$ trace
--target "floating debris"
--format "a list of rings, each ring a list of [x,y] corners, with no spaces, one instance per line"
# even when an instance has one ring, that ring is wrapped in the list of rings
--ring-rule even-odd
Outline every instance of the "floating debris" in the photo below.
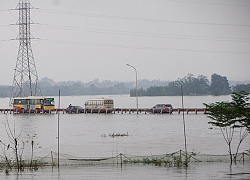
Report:
[[[126,133],[118,133],[112,132],[114,133],[110,133],[108,136],[110,137],[114,138],[115,137],[128,137],[129,136],[128,132]],[[107,135],[106,134],[102,134],[101,137],[105,137],[103,138],[107,137]]]
[[[109,136],[114,138],[115,137],[122,137],[127,136],[125,137],[129,136],[128,132],[126,133],[121,133],[123,134],[117,133],[112,132],[114,133],[110,134],[109,135]]]

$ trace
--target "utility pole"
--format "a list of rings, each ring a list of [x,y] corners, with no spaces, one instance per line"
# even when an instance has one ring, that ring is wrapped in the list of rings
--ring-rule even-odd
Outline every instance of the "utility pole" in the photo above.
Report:
[[[13,98],[16,97],[34,96],[41,95],[41,91],[38,87],[38,77],[34,59],[31,46],[31,39],[30,26],[31,22],[30,15],[30,9],[32,8],[30,3],[29,0],[20,0],[16,10],[19,10],[19,18],[17,24],[18,26],[19,24],[19,32],[18,36],[19,44],[18,56],[17,57],[16,66],[14,70],[14,76],[11,93],[11,103]]]

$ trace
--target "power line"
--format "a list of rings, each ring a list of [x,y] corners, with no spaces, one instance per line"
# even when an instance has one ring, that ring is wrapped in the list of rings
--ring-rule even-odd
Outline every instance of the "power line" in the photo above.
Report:
[[[171,34],[153,33],[138,32],[128,31],[109,30],[105,29],[86,28],[77,27],[67,26],[54,25],[44,24],[40,24],[41,26],[51,28],[59,29],[63,29],[73,31],[80,31],[98,33],[112,34],[125,35],[134,36],[149,37],[164,38],[181,39],[185,39],[204,40],[223,41],[243,42],[250,42],[250,39],[248,38],[233,38],[221,37],[217,37],[207,36],[209,37],[203,36],[177,35]]]
[[[10,11],[10,9],[0,9],[0,12]]]
[[[56,40],[49,39],[31,38],[29,39],[37,40],[45,42],[53,43],[66,44],[78,45],[93,46],[106,47],[113,48],[132,49],[153,50],[172,51],[181,51],[192,52],[196,52],[215,53],[234,54],[250,54],[250,52],[246,51],[230,51],[212,50],[206,50],[190,49],[172,48],[159,47],[147,46],[142,46],[126,45],[114,44],[96,43],[87,42],[75,41]],[[19,40],[17,37],[16,39],[0,40],[1,41],[15,41]]]
[[[235,4],[231,3],[216,3],[205,1],[190,1],[176,0],[166,0],[168,1],[183,3],[190,4],[200,4],[209,5],[224,6],[241,6],[243,7],[250,6],[250,4],[237,4],[233,3]],[[167,1],[165,0],[163,0],[165,1]]]
[[[9,39],[5,40],[0,40],[2,42],[8,41],[9,43],[9,41],[18,40],[16,39]]]
[[[181,39],[204,40],[216,41],[220,41],[243,42],[250,42],[250,38],[244,37],[237,38],[218,36],[201,36],[195,35],[197,36],[191,35],[182,35],[158,33],[151,33],[135,31],[124,31],[107,29],[89,28],[85,28],[61,25],[39,24],[41,23],[29,23],[31,24],[38,25],[46,28],[59,29],[73,31],[81,31],[95,33],[100,33],[116,35],[120,35],[135,36],[141,37],[160,38],[177,39]],[[10,24],[6,25],[0,25],[1,26],[8,26],[19,25],[17,24]]]
[[[215,50],[202,50],[194,49],[176,48],[170,48],[160,47],[144,46],[126,45],[113,44],[95,43],[85,42],[67,41],[57,40],[45,39],[41,39],[41,41],[53,43],[66,44],[78,45],[91,46],[105,47],[112,48],[130,49],[149,50],[169,51],[173,51],[176,52],[181,51],[199,53],[207,53],[226,54],[250,54],[250,52],[246,51],[233,51]]]
[[[111,15],[92,14],[65,11],[60,11],[45,9],[40,9],[41,12],[53,13],[58,14],[62,14],[78,16],[84,16],[98,18],[116,19],[121,20],[140,21],[150,22],[167,23],[173,23],[184,24],[203,25],[222,26],[242,27],[250,27],[250,24],[242,24],[224,23],[218,23],[204,22],[186,21],[169,20],[163,19],[144,18],[134,17],[117,16]]]
[[[101,29],[85,28],[66,26],[53,25],[43,24],[38,24],[41,26],[51,28],[59,29],[63,29],[75,31],[80,31],[98,33],[102,33],[109,34],[134,36],[145,37],[161,38],[176,39],[184,39],[191,40],[189,39],[196,40],[203,40],[216,41],[220,41],[225,42],[223,41],[229,42],[227,41],[236,42],[243,42],[247,43],[250,42],[250,39],[248,38],[234,38],[222,37],[216,36],[218,37],[208,36],[200,36],[180,35],[169,34],[153,33],[135,32],[127,31],[123,31],[111,30]],[[1,41],[5,41],[18,40],[16,39],[7,39],[3,40],[0,40]],[[12,24],[8,25],[3,25],[6,26],[17,25],[15,24]],[[33,39],[40,39],[38,38],[30,38]],[[39,23],[35,23],[33,24],[37,24]]]

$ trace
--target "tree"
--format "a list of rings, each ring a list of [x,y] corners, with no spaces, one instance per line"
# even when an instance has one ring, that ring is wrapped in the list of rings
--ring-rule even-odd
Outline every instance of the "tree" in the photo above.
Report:
[[[182,85],[183,87],[184,95],[205,95],[209,94],[209,81],[206,76],[200,75],[196,78],[193,74],[189,73],[188,75],[183,78],[179,78],[178,80],[170,82],[167,86],[150,86],[149,88],[145,89],[142,88],[138,90],[138,95],[141,96],[179,96],[181,95],[180,86]],[[135,96],[135,89],[131,89],[130,94],[130,96]]]
[[[249,95],[249,93],[244,92],[246,91],[242,91],[238,93],[237,92],[233,92],[231,96],[232,96],[232,104],[234,108],[235,113],[237,118],[237,120],[240,124],[240,127],[245,127],[248,132],[250,132],[250,104],[248,102],[250,98]]]
[[[227,78],[228,77],[217,75],[219,74],[212,74],[211,78],[211,82],[210,91],[212,95],[217,95],[215,96],[222,95],[226,95],[231,93],[231,92]]]
[[[169,96],[176,96],[181,95],[181,89],[180,91],[181,82],[179,81],[172,81],[174,82],[170,82],[168,86],[166,92],[167,90],[166,94]]]
[[[248,93],[250,93],[250,84],[238,84],[234,86],[233,87],[233,91],[236,92],[244,91]]]
[[[209,81],[206,76],[200,75],[196,78],[194,75],[189,73],[188,75],[183,78],[179,80],[179,83],[183,85],[183,90],[185,93],[185,95],[201,95],[208,94],[209,92]]]
[[[1,86],[0,84],[0,97],[10,97],[11,95],[11,86]]]
[[[249,110],[247,101],[249,100],[248,94],[243,91],[239,93],[233,92],[231,96],[232,96],[232,101],[230,102],[219,102],[208,104],[203,103],[206,107],[208,112],[208,117],[213,120],[208,123],[220,128],[222,135],[228,146],[231,163],[232,165],[233,159],[235,163],[238,154],[239,148],[244,139],[246,138],[249,132],[250,111]],[[234,155],[233,156],[232,149],[232,141],[234,136],[235,130],[235,128],[240,128],[240,139]]]

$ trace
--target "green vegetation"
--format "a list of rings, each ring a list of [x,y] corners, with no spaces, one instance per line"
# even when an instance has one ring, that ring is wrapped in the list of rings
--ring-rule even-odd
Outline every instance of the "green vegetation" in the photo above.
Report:
[[[84,83],[79,81],[75,82],[75,81],[60,82],[56,83],[52,80],[47,78],[43,78],[39,83],[42,91],[44,95],[46,95],[53,96],[58,94],[58,89],[62,90],[61,91],[61,95],[65,96],[72,95],[108,95],[125,94],[129,94],[130,89],[134,87],[134,82],[126,82],[108,81],[104,81],[100,82],[99,79],[96,79],[87,83]],[[153,80],[155,81],[145,80],[139,80],[140,86],[145,88],[150,86],[151,85],[165,85],[169,83],[165,81]]]
[[[152,164],[156,166],[174,167],[183,167],[181,166],[187,167],[190,160],[192,158],[196,155],[194,152],[190,153],[187,157],[187,160],[186,158],[186,154],[184,153],[180,150],[180,152],[176,152],[171,154],[167,154],[163,157],[148,158],[144,158],[140,160],[141,159],[128,159],[123,162],[126,163],[137,163],[148,164]]]
[[[196,78],[193,74],[189,74],[183,78],[177,80],[169,83],[167,86],[152,86],[146,89],[141,88],[139,89],[137,94],[140,96],[180,96],[181,94],[180,85],[181,87],[182,84],[183,88],[184,95],[227,95],[231,93],[231,90],[227,79],[224,75],[223,77],[217,74],[213,74],[211,77],[211,84],[206,76],[200,75]],[[130,96],[135,96],[136,89],[132,89],[130,92]]]
[[[208,112],[208,116],[211,120],[213,120],[208,123],[211,124],[220,128],[222,134],[225,141],[228,146],[231,163],[231,165],[233,161],[236,162],[236,160],[240,145],[247,136],[250,131],[250,112],[248,100],[249,100],[249,94],[243,91],[239,92],[241,93],[233,92],[232,95],[232,101],[230,102],[219,102],[208,104],[203,103],[206,107]],[[232,146],[232,142],[234,138],[236,132],[235,130],[236,128],[240,128],[239,135],[237,138],[240,137],[238,144],[236,148],[235,153],[233,153]]]
[[[211,77],[211,81],[210,92],[212,95],[226,95],[231,93],[231,89],[230,89],[228,81],[226,77],[224,75],[223,77],[217,74],[213,74]]]
[[[11,86],[0,86],[0,97],[10,97],[11,95]]]
[[[147,80],[146,79],[138,80],[138,96],[177,96],[181,95],[180,86],[182,83],[184,95],[227,95],[231,93],[231,89],[236,92],[239,92],[243,90],[250,93],[250,86],[249,82],[243,82],[245,84],[240,84],[241,82],[231,82],[234,84],[229,87],[229,83],[227,77],[214,74],[211,77],[211,83],[206,76],[200,75],[196,77],[192,74],[188,74],[188,75],[175,81]],[[39,86],[41,90],[43,95],[48,96],[57,96],[59,88],[61,91],[61,95],[65,96],[90,95],[107,95],[126,94],[130,94],[130,96],[135,96],[135,82],[130,82],[104,81],[100,82],[98,79],[85,83],[78,81],[56,82],[48,78],[42,78],[39,82]],[[11,90],[11,86],[0,86],[0,97],[10,97]]]
[[[239,92],[244,91],[250,93],[250,84],[238,84],[234,86],[233,87],[233,92]]]
[[[9,174],[10,171],[15,170],[18,172],[22,171],[26,168],[30,169],[31,170],[38,170],[38,168],[45,165],[45,163],[33,159],[34,151],[34,146],[39,144],[35,144],[34,140],[36,137],[36,135],[30,136],[28,135],[29,140],[25,141],[21,141],[21,136],[22,132],[18,133],[17,135],[15,128],[15,124],[13,130],[10,127],[8,120],[7,121],[5,125],[6,132],[8,136],[9,141],[10,142],[6,143],[1,140],[0,141],[0,145],[2,150],[3,156],[1,154],[0,169],[5,169],[5,174]],[[29,144],[27,143],[31,143],[31,150],[32,148],[31,156],[31,160],[23,160],[22,158],[24,150],[25,144]],[[10,156],[11,152],[13,153],[14,157]]]

